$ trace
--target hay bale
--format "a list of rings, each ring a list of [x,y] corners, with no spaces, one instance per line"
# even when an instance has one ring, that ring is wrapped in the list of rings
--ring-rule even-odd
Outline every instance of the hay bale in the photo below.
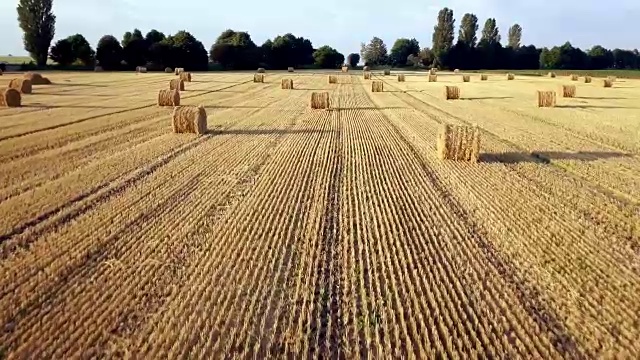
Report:
[[[176,74],[174,75],[179,75],[183,73],[185,71],[184,68],[175,68],[174,73]]]
[[[176,79],[172,79],[169,84],[169,89],[172,90],[184,91],[185,89],[185,85],[184,81],[178,78],[174,78]]]
[[[336,84],[338,83],[338,79],[337,76],[333,75],[329,75],[328,78],[328,83],[331,84]]]
[[[446,124],[440,130],[437,143],[437,149],[438,157],[442,160],[466,161],[474,163],[478,163],[480,151],[480,132],[478,126],[454,126]]]
[[[202,105],[198,106],[175,106],[172,118],[173,133],[186,133],[205,134],[207,131],[207,116],[206,111]]]
[[[100,66],[95,66],[94,69],[95,72],[102,72],[104,71],[102,67]]]
[[[256,83],[264,83],[265,75],[263,74],[254,74],[253,82]]]
[[[571,81],[578,81],[578,75],[574,74],[571,74],[570,77]]]
[[[383,92],[384,88],[384,83],[381,81],[372,81],[372,85],[371,90],[373,92]]]
[[[13,78],[9,83],[8,87],[14,89],[18,90],[21,94],[32,94],[32,84],[31,80],[27,79],[21,79]]]
[[[367,80],[371,80],[372,76],[371,72],[367,71],[363,73],[364,79]]]
[[[165,89],[159,90],[158,99],[158,106],[180,106],[180,94],[178,90],[170,90]]]
[[[584,81],[586,83],[590,83],[592,82],[592,78],[589,76],[585,76]]]
[[[147,68],[145,67],[139,66],[137,67],[136,68],[136,72],[139,73],[147,73]]]
[[[613,85],[613,81],[609,79],[604,79],[604,83],[603,84],[605,88],[611,88]]]
[[[0,76],[4,75],[3,74],[3,72],[1,68],[0,70]]]
[[[460,89],[456,86],[445,86],[445,96],[446,100],[453,100],[460,99]]]
[[[167,66],[164,70],[165,73],[173,73],[174,71],[172,68],[168,67]]]
[[[363,69],[364,72],[366,72],[370,71],[370,67],[368,66],[364,66]]]
[[[257,73],[262,74],[266,72],[265,68],[258,68],[257,71]]]
[[[11,88],[8,88],[0,90],[0,107],[21,107],[21,95],[19,91],[15,89]]]
[[[28,72],[24,74],[23,78],[29,80],[30,80],[32,85],[49,85],[52,83],[51,82],[48,78],[44,77],[40,74],[38,73]]]
[[[288,67],[287,71],[291,73],[295,72],[294,71],[294,68],[292,67]]]
[[[312,109],[329,109],[330,105],[329,94],[328,92],[312,92],[311,97],[310,105]]]
[[[191,74],[190,72],[181,72],[179,76],[179,78],[185,82],[191,82],[192,79]]]
[[[348,66],[342,66],[341,71],[344,73],[348,72],[349,68]]]
[[[574,98],[576,95],[576,86],[574,85],[563,85],[562,88],[563,97],[566,98]]]
[[[293,89],[293,80],[291,79],[282,79],[281,82],[281,88],[284,89]]]
[[[470,82],[470,75],[464,75],[462,76],[463,82]]]
[[[458,69],[454,69],[454,73],[456,74],[460,73],[460,70]]]
[[[508,73],[507,76],[507,80],[513,80],[515,79],[515,75],[512,73]]]
[[[609,76],[606,78],[612,81],[612,82],[616,82],[617,78],[616,76]]]
[[[556,92],[554,91],[537,91],[538,105],[538,107],[554,107],[556,104]]]
[[[390,69],[385,69],[384,71],[384,75],[387,76],[391,75],[391,73]]]
[[[487,81],[488,79],[488,75],[486,74],[481,74],[480,79],[482,81]]]
[[[437,68],[432,68],[429,70],[429,74],[432,75],[436,75],[437,73]]]
[[[428,80],[428,82],[437,82],[437,75],[433,74],[434,75],[429,75]]]
[[[399,74],[397,78],[398,82],[405,82],[405,74]]]
[[[552,78],[556,78],[556,74],[553,72],[549,72],[548,75],[548,77]]]

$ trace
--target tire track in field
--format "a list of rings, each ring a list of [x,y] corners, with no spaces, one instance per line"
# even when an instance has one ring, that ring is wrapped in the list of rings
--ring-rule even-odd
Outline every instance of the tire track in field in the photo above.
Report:
[[[629,206],[635,206],[640,204],[640,201],[634,197],[622,192],[599,183],[596,183],[582,175],[568,168],[551,161],[539,154],[531,155],[528,150],[513,142],[502,138],[487,129],[480,127],[480,131],[486,136],[499,143],[504,144],[523,153],[523,155],[532,162],[551,166],[567,175],[583,180],[600,193],[613,199],[623,202]],[[433,115],[428,110],[424,110],[425,106],[442,114],[446,117],[452,118],[468,126],[474,125],[463,118],[424,101],[409,93],[400,90],[402,95],[407,97],[403,98],[396,92],[389,92],[397,98],[416,110],[428,115]],[[435,117],[431,116],[429,117],[442,125],[442,121]],[[386,82],[387,86],[399,89],[395,86]]]
[[[512,289],[521,305],[538,326],[550,336],[553,346],[559,353],[572,358],[587,359],[584,351],[558,315],[542,299],[541,293],[533,284],[529,284],[526,280],[517,274],[515,265],[502,255],[493,244],[482,236],[480,228],[458,200],[435,175],[435,169],[431,168],[423,156],[413,145],[403,132],[380,110],[381,115],[414,156],[418,159],[426,178],[443,200],[443,204],[449,208],[468,229],[468,236],[482,251],[484,257],[487,261],[501,276],[505,282],[512,285]],[[368,92],[371,103],[375,104]]]
[[[93,120],[112,115],[120,114],[132,111],[139,110],[156,106],[156,102],[144,105],[108,113],[83,118],[69,122],[54,125],[28,131],[17,134],[5,136],[0,136],[0,142],[7,140],[41,132],[60,128],[88,121]],[[193,98],[224,90],[252,82],[253,81],[246,81],[224,87],[206,91],[181,98],[181,101],[184,100]],[[160,114],[161,110],[157,113]]]

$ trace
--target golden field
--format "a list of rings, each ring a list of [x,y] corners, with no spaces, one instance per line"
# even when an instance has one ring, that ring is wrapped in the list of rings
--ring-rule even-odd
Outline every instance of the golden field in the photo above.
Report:
[[[253,73],[196,73],[181,94],[181,105],[204,105],[208,116],[208,133],[202,136],[171,133],[171,107],[157,107],[156,97],[176,75],[155,73],[46,73],[54,85],[34,86],[33,95],[22,95],[23,107],[0,109],[0,357],[49,359],[105,357],[154,359],[255,357],[406,358],[639,358],[640,348],[640,80],[618,80],[608,89],[599,77],[589,84],[560,76],[552,79],[491,74],[485,82],[475,73],[464,83],[461,74],[439,73],[436,82],[428,82],[428,74],[407,72],[404,83],[375,71],[371,79],[384,81],[384,92],[374,93],[360,71],[338,74],[338,84],[329,84],[326,72],[267,72],[264,83],[253,83]],[[480,126],[481,154],[478,164],[438,160],[435,141],[443,124]],[[329,91],[331,110],[311,110],[309,103],[313,91]],[[558,94],[556,108],[537,108],[536,90],[555,90]],[[444,85],[459,86],[460,100],[444,100]],[[562,98],[561,85],[577,85],[575,98]],[[293,79],[294,90],[281,89],[282,78]],[[1,88],[15,75],[0,76]]]

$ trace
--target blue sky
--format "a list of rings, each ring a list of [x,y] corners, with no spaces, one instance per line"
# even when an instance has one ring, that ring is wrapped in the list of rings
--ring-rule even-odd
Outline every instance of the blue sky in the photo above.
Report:
[[[398,37],[418,38],[422,47],[429,46],[438,10],[445,6],[453,8],[457,27],[464,12],[474,12],[480,19],[480,29],[486,17],[496,17],[504,43],[509,25],[516,22],[523,26],[523,43],[539,46],[553,46],[569,41],[576,46],[584,48],[599,44],[609,48],[640,48],[640,40],[633,24],[640,16],[640,0],[620,0],[610,3],[599,0],[539,0],[533,1],[511,0],[462,0],[444,1],[406,0],[395,2],[375,0],[347,0],[303,1],[283,0],[266,2],[254,0],[234,1],[188,0],[173,1],[141,0],[54,0],[54,11],[57,17],[55,40],[77,33],[83,34],[94,47],[102,35],[111,34],[121,39],[123,33],[137,27],[144,33],[153,28],[168,34],[184,29],[189,31],[209,48],[219,34],[227,28],[248,31],[258,46],[267,39],[288,32],[310,39],[316,48],[327,44],[346,54],[359,51],[361,42],[366,42],[374,36],[382,37],[389,49]],[[0,54],[25,55],[16,13],[17,0],[0,0]]]

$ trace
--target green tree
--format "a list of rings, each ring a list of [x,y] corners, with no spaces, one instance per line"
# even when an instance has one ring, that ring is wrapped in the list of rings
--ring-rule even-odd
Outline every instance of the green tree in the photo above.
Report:
[[[407,63],[409,55],[417,55],[420,51],[419,42],[415,39],[400,38],[396,40],[391,50],[390,54],[389,59],[392,65],[397,66],[405,66]]]
[[[265,61],[273,68],[278,69],[285,69],[290,66],[297,67],[313,64],[314,60],[313,56],[314,50],[311,41],[302,37],[297,37],[290,33],[286,33],[288,34],[276,36],[271,43],[268,49],[264,48],[266,57]]]
[[[361,43],[361,55],[366,65],[372,66],[381,65],[387,64],[388,60],[387,49],[382,39],[375,37],[367,44]]]
[[[56,18],[52,11],[52,6],[53,0],[19,0],[17,10],[19,26],[24,32],[23,38],[24,48],[36,62],[38,66],[42,66],[46,65],[47,58],[50,45],[55,34],[55,26]]]
[[[438,12],[437,24],[434,26],[434,30],[432,38],[432,50],[435,56],[436,65],[442,63],[447,52],[453,45],[455,21],[452,9],[446,7]]]
[[[347,64],[353,68],[355,68],[358,64],[360,61],[360,55],[356,53],[352,53],[347,56]]]
[[[419,52],[418,56],[419,60],[422,65],[426,67],[430,67],[434,66],[435,58],[435,56],[432,50],[428,48],[424,48]]]
[[[162,41],[166,39],[166,38],[165,34],[154,29],[152,29],[146,34],[145,39],[149,45],[150,46],[154,44]]]
[[[52,60],[60,65],[64,66],[68,66],[74,62],[76,58],[73,52],[72,46],[71,42],[67,39],[61,39],[52,46],[50,50],[49,56]]]
[[[343,64],[345,60],[344,56],[335,49],[329,46],[322,46],[313,53],[314,63],[317,67],[323,68],[334,69],[339,67]]]
[[[95,58],[95,53],[91,46],[84,36],[80,34],[76,34],[68,37],[67,39],[71,44],[74,57],[74,61],[79,60],[82,64],[86,66],[93,65]]]
[[[260,61],[259,50],[247,32],[238,32],[231,30],[226,30],[220,35],[210,49],[209,56],[212,61],[216,62],[229,69],[247,69],[256,68]]]
[[[609,50],[599,45],[595,45],[587,53],[589,57],[589,63],[592,69],[604,69],[613,67],[614,60],[613,53]]]
[[[163,42],[169,45],[173,48],[170,54],[171,58],[172,67],[182,67],[189,70],[202,71],[208,69],[208,54],[203,44],[187,31],[182,30],[175,34],[167,37]]]
[[[500,43],[501,39],[495,18],[490,18],[485,21],[484,27],[482,31],[482,36],[480,42],[485,44],[494,45]]]
[[[561,68],[562,58],[559,47],[555,47],[551,49],[544,47],[540,54],[540,68],[545,69],[556,69]]]
[[[144,39],[140,30],[136,28],[133,32],[131,32],[127,31],[123,36],[123,38],[121,42],[121,47],[126,48],[128,44],[132,41],[137,40],[142,40]]]
[[[461,21],[459,30],[458,41],[470,47],[475,47],[477,43],[478,19],[476,15],[468,13],[463,16]]]
[[[508,35],[508,46],[513,49],[518,49],[521,45],[522,31],[522,27],[518,24],[514,24],[509,28]]]
[[[122,54],[123,50],[118,40],[114,36],[110,35],[104,35],[99,41],[96,50],[96,59],[98,63],[103,69],[108,70],[114,70],[119,68],[123,59]]]

